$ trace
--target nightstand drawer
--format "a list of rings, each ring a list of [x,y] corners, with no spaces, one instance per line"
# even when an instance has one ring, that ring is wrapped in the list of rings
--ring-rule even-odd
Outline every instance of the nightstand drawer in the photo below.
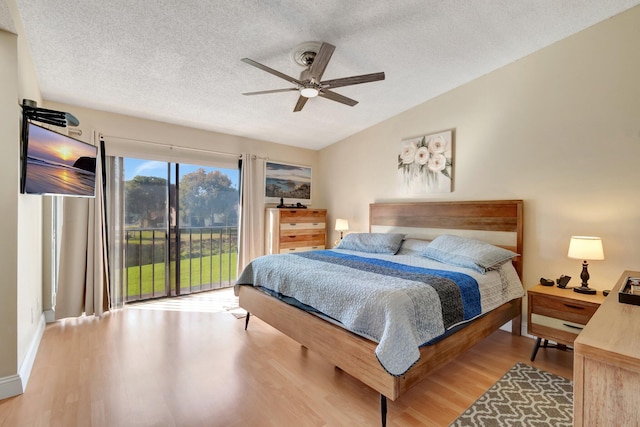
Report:
[[[546,316],[537,314],[531,314],[531,329],[535,329],[537,325],[543,326],[570,333],[577,334],[583,329],[585,325],[576,323],[561,319]]]
[[[599,307],[599,304],[596,304],[578,300],[539,294],[530,294],[531,312],[553,318],[561,319],[583,325],[587,323]]]

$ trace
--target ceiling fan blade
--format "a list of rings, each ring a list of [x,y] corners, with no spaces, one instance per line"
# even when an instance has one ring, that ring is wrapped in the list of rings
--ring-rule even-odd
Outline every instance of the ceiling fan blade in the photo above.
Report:
[[[315,57],[309,70],[309,75],[317,81],[315,82],[319,82],[328,64],[336,47],[328,43],[323,42],[320,47]]]
[[[301,111],[304,106],[309,98],[302,96],[300,96],[294,108],[293,112],[297,112]]]
[[[385,79],[385,73],[383,72],[369,74],[342,78],[323,81],[320,83],[323,88],[334,88],[365,83],[377,81]]]
[[[338,102],[351,106],[355,106],[359,102],[352,99],[334,92],[325,89],[319,90],[318,96],[319,96]]]
[[[282,73],[269,67],[252,60],[248,58],[242,58],[241,61],[260,69],[274,75],[294,84],[303,85],[303,83],[297,79]]]
[[[255,95],[266,94],[284,92],[292,91],[296,91],[299,89],[295,88],[288,88],[286,89],[281,89],[269,90],[252,92],[242,93],[242,95]]]

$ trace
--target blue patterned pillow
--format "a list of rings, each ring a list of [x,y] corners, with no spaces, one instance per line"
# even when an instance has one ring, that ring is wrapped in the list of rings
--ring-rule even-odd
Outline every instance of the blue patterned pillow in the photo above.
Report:
[[[452,235],[443,235],[434,239],[429,245],[423,255],[428,258],[444,263],[472,269],[483,274],[490,270],[497,268],[514,257],[519,255],[511,251],[480,241]]]
[[[358,251],[372,253],[395,254],[397,253],[406,234],[388,233],[350,233],[345,236],[336,247],[336,249],[341,249]]]

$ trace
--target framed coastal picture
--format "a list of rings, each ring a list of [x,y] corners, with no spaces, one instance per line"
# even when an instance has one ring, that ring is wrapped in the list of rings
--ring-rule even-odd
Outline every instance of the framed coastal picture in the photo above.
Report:
[[[300,203],[306,206],[311,205],[311,186],[312,168],[307,166],[303,166],[270,161],[265,161],[265,202],[279,204],[281,197],[285,205],[293,205]]]
[[[401,193],[406,194],[444,193],[453,191],[453,129],[441,132],[402,140],[397,160],[398,185]]]

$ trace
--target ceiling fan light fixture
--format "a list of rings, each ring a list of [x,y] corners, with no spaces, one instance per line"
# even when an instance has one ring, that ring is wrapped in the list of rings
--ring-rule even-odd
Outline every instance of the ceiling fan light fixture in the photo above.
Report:
[[[319,92],[318,88],[312,87],[304,87],[300,89],[300,95],[307,98],[312,98],[318,96]]]
[[[326,42],[305,42],[297,47],[290,53],[295,62],[305,67],[299,78],[295,78],[252,60],[248,58],[242,58],[241,61],[257,68],[295,85],[287,89],[277,89],[243,93],[243,95],[255,95],[294,91],[299,91],[299,96],[293,112],[301,111],[309,98],[320,97],[353,107],[359,102],[335,92],[332,89],[342,87],[371,82],[385,79],[384,72],[326,80],[321,79],[336,47]]]

